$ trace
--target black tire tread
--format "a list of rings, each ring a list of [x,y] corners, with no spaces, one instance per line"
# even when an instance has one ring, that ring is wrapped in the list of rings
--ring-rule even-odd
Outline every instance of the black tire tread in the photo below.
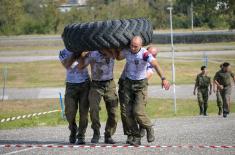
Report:
[[[80,53],[81,52],[87,50],[89,51],[94,50],[116,48],[125,48],[129,46],[131,38],[138,35],[142,37],[143,41],[143,45],[147,45],[152,42],[153,31],[151,24],[147,19],[141,18],[131,19],[114,20],[100,21],[87,23],[75,24],[71,24],[66,26],[62,35],[63,40],[66,48],[71,51]]]

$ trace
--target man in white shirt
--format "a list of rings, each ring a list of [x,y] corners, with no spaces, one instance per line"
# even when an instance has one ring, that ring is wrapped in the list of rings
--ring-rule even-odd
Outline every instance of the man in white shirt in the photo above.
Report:
[[[100,102],[102,98],[104,99],[108,116],[106,124],[104,136],[105,140],[104,142],[108,144],[113,144],[115,143],[113,139],[112,140],[112,135],[115,133],[117,125],[117,116],[116,116],[118,105],[118,98],[116,92],[116,86],[113,77],[114,58],[111,57],[107,55],[100,51],[90,51],[84,61],[84,66],[86,66],[90,64],[91,68],[91,80],[92,78],[91,86],[89,94],[90,112],[90,113],[92,124],[91,126],[94,132],[93,134],[93,138],[91,139],[91,143],[98,143],[100,138],[100,128],[101,126],[99,116],[99,109]],[[80,67],[83,68],[83,66]]]
[[[69,124],[69,128],[71,132],[69,138],[69,142],[73,144],[74,143],[76,142],[76,135],[77,137],[77,144],[82,145],[80,144],[85,144],[85,134],[88,123],[88,114],[89,106],[88,97],[90,85],[90,78],[89,76],[87,67],[86,67],[81,70],[78,69],[79,60],[78,59],[75,55],[75,54],[71,52],[66,49],[62,49],[59,54],[59,58],[62,64],[66,70],[66,81],[65,102],[65,115],[67,120]],[[76,119],[76,115],[79,107],[79,128],[77,129]]]
[[[148,142],[152,142],[155,140],[154,133],[154,129],[151,127],[153,126],[145,111],[145,107],[147,100],[147,74],[146,74],[148,63],[156,70],[162,81],[162,86],[167,90],[169,89],[170,85],[164,76],[159,64],[152,54],[148,52],[145,48],[142,48],[142,38],[138,35],[131,40],[130,48],[122,50],[117,57],[118,60],[126,59],[126,66],[125,73],[126,79],[124,83],[124,88],[125,96],[124,103],[126,107],[127,123],[128,129],[130,129],[130,135],[134,138],[128,144],[135,145],[141,145],[141,138],[137,122],[138,122],[140,126],[146,129],[147,133],[147,138]]]

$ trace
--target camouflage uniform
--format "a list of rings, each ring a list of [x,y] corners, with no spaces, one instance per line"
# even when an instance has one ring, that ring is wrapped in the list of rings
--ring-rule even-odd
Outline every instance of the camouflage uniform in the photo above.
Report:
[[[86,58],[86,63],[91,65],[91,75],[92,79],[91,86],[89,94],[90,109],[90,113],[92,124],[91,126],[94,131],[95,136],[99,136],[100,132],[100,127],[101,127],[100,123],[99,112],[99,105],[102,98],[104,99],[108,116],[108,118],[106,122],[105,133],[105,137],[110,137],[115,133],[117,125],[117,116],[116,116],[118,105],[118,98],[116,92],[116,86],[114,81],[113,80],[113,75],[114,59],[112,58],[105,58],[103,54],[102,54],[98,51],[91,51],[89,54],[87,60]]]
[[[208,106],[208,88],[211,83],[211,81],[210,77],[207,76],[200,73],[200,74],[197,75],[196,81],[196,85],[198,90],[197,95],[200,111],[200,114],[202,114],[206,115],[206,113]]]
[[[65,100],[65,114],[66,118],[69,123],[69,129],[72,130],[77,130],[76,117],[77,111],[79,108],[79,123],[78,134],[78,138],[83,138],[85,135],[86,130],[88,123],[88,116],[89,106],[88,97],[90,85],[90,83],[88,79],[86,82],[82,83],[77,83],[79,84],[73,83],[66,83]],[[79,102],[79,106],[78,104]]]
[[[217,88],[216,93],[216,97],[217,105],[219,109],[222,109],[222,98],[219,90]]]
[[[118,82],[119,86],[118,92],[120,105],[121,117],[123,128],[124,135],[130,135],[130,133],[127,127],[127,122],[126,109],[126,105],[124,103],[125,95],[124,97],[125,93],[124,88],[124,83],[125,79],[121,78],[120,77]]]
[[[69,124],[69,128],[71,132],[70,138],[73,139],[69,142],[74,143],[74,137],[76,136],[77,130],[76,117],[77,111],[79,108],[79,121],[78,136],[77,134],[78,139],[84,139],[86,130],[88,123],[88,116],[89,106],[88,97],[90,86],[90,79],[87,67],[82,70],[78,70],[77,64],[78,66],[79,61],[77,61],[75,65],[76,66],[70,67],[66,70],[66,80],[65,101],[65,115],[67,120]],[[73,53],[65,49],[61,51],[60,50],[59,58],[61,62],[62,62],[71,57]]]
[[[232,91],[231,76],[234,77],[234,74],[231,72],[225,72],[222,70],[220,71],[219,71],[215,74],[214,79],[215,80],[221,85],[223,86],[223,89],[221,90],[219,90],[222,100],[223,104],[223,112],[224,114],[228,114],[229,112],[229,107],[231,91]]]
[[[90,113],[92,124],[92,129],[99,132],[101,125],[100,126],[99,109],[99,105],[102,98],[103,97],[105,103],[108,116],[108,118],[106,122],[105,132],[105,136],[109,137],[113,135],[115,133],[117,125],[117,116],[116,116],[118,104],[118,98],[116,94],[116,89],[115,82],[112,80],[108,80],[110,81],[92,81],[89,95],[90,107]]]

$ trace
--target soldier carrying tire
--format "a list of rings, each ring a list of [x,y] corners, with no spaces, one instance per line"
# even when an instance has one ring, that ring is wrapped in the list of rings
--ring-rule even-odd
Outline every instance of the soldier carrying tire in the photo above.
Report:
[[[116,92],[116,87],[113,78],[113,71],[114,59],[120,60],[125,58],[127,62],[125,71],[126,77],[124,81],[124,88],[123,90],[125,95],[123,103],[127,108],[125,113],[127,117],[127,127],[129,134],[128,133],[127,143],[133,145],[140,145],[141,143],[140,131],[139,127],[146,129],[148,142],[154,141],[154,129],[152,128],[152,124],[145,111],[145,107],[147,100],[147,72],[148,63],[156,70],[162,81],[162,85],[167,91],[170,86],[163,73],[163,72],[154,56],[144,48],[141,46],[151,44],[152,36],[152,27],[148,20],[141,18],[138,19],[118,20],[108,20],[110,21],[76,24],[66,26],[62,35],[62,36],[66,49],[76,55],[77,68],[79,72],[85,70],[90,63],[91,69],[91,83],[86,87],[90,89],[88,90],[83,89],[89,94],[86,101],[89,106],[92,124],[92,128],[94,131],[93,137],[91,140],[92,143],[98,143],[100,138],[99,103],[102,96],[104,98],[108,117],[106,124],[104,136],[105,137],[104,142],[108,144],[114,144],[115,142],[112,137],[116,130],[117,122],[116,114],[118,105],[118,98]],[[77,134],[77,144],[85,144],[85,139],[84,132],[81,137],[80,129]],[[65,105],[67,109],[73,109],[70,105],[72,103],[65,99]],[[70,128],[71,132],[70,139],[71,143],[71,134],[74,139],[74,131]],[[66,117],[68,121],[71,114],[67,113]],[[82,114],[82,108],[79,107],[79,113]],[[84,55],[83,51],[90,51]],[[138,100],[130,97],[134,95]],[[130,135],[133,139],[128,139]],[[80,95],[78,91],[78,96]]]

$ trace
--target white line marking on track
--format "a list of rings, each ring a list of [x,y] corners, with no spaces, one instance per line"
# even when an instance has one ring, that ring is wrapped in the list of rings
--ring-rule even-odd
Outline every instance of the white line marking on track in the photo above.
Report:
[[[20,152],[30,151],[28,150],[39,149],[35,147],[31,148],[28,148],[24,149],[11,152],[3,154],[6,155],[16,154]]]

